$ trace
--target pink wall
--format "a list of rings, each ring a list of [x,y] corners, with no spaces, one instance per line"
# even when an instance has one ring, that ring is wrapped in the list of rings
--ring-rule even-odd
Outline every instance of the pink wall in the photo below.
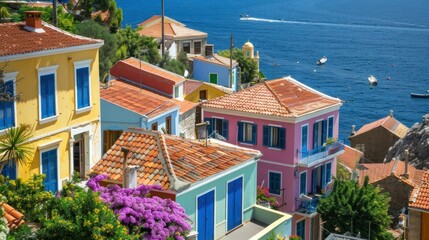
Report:
[[[334,138],[338,137],[339,112],[338,110],[312,118],[296,124],[252,118],[241,116],[228,115],[204,110],[203,114],[205,119],[215,117],[229,120],[229,136],[227,142],[245,147],[260,150],[263,155],[258,163],[258,185],[269,188],[268,175],[269,171],[280,172],[282,177],[282,183],[281,188],[285,188],[285,199],[286,205],[283,206],[281,210],[286,212],[293,213],[299,206],[297,200],[299,196],[299,190],[300,172],[307,170],[307,190],[311,193],[311,172],[314,167],[319,167],[320,165],[308,168],[297,166],[297,150],[301,150],[301,126],[308,123],[308,149],[312,149],[313,137],[313,124],[319,120],[327,119],[329,117],[334,116],[334,129],[333,134]],[[263,126],[270,124],[277,125],[286,128],[286,149],[273,149],[263,146]],[[257,124],[257,141],[256,145],[237,142],[237,121],[248,121]],[[332,158],[321,163],[332,162],[331,172],[334,177],[336,174],[336,163]],[[282,203],[284,197],[276,196],[279,202]],[[298,171],[295,177],[295,170],[299,170]]]

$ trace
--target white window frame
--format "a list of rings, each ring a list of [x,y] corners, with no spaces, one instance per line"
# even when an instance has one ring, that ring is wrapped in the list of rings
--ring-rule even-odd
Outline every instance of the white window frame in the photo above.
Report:
[[[92,60],[89,59],[89,60],[78,61],[73,63],[74,65],[74,79],[75,87],[74,85],[75,91],[75,113],[78,114],[89,111],[91,111],[92,107],[92,93],[91,74],[91,69],[90,65],[92,61]],[[88,77],[89,77],[88,82],[89,80],[89,106],[85,107],[79,109],[77,101],[78,101],[78,97],[77,81],[77,69],[85,68],[86,67],[87,67],[89,72]]]
[[[325,168],[324,166],[325,170],[325,187],[331,183],[332,181],[332,175],[333,165],[333,161],[329,161],[329,162],[327,162],[324,164]],[[326,178],[327,166],[330,162],[331,164],[331,165],[330,181],[328,182],[326,182]]]
[[[42,153],[55,149],[56,149],[57,153],[57,191],[63,190],[62,189],[62,183],[60,179],[60,161],[59,163],[60,156],[60,152],[59,150],[60,144],[62,140],[60,139],[52,142],[51,142],[41,145],[38,146],[39,154],[39,164],[40,174],[43,174],[42,159]]]
[[[59,66],[60,65],[55,65],[53,66],[45,67],[37,69],[38,73],[38,100],[39,120],[39,124],[43,124],[57,120],[59,114],[58,111],[58,104],[57,83],[57,70]],[[42,118],[41,96],[41,93],[40,88],[41,90],[40,81],[41,77],[47,75],[51,75],[49,74],[54,74],[55,104],[55,115],[46,118]]]
[[[303,170],[305,171],[300,172],[299,179],[299,194],[302,194],[300,193],[301,191],[301,175],[305,173],[306,174],[306,178],[305,183],[306,181],[304,193],[303,194],[307,195],[308,193],[308,189],[307,184],[308,186],[307,178],[308,180],[308,174],[307,170]]]
[[[203,49],[202,42],[201,40],[196,40],[192,42],[192,53],[195,54],[202,54]],[[200,42],[200,53],[195,53],[195,44],[196,42]]]
[[[335,118],[334,115],[330,115],[329,117],[328,115],[327,122],[327,137],[329,138],[329,121],[331,118],[333,123],[332,128],[332,138],[334,138],[334,132],[335,120],[334,122]]]
[[[191,41],[184,41],[182,42],[182,46],[181,50],[186,53],[184,50],[184,45],[185,43],[189,43],[189,53],[190,55],[193,51],[193,47]]]
[[[282,172],[270,170],[268,170],[268,190],[269,194],[275,196],[279,196],[280,198],[281,194],[281,193],[283,186],[282,181],[283,179]],[[275,194],[270,192],[270,173],[276,173],[280,174],[280,185],[279,192],[280,194]]]
[[[302,144],[303,140],[302,142],[303,138],[302,140],[303,136],[303,131],[304,127],[307,127],[307,151],[310,149],[308,149],[309,147],[309,125],[308,123],[301,126],[301,137],[300,146],[301,144],[300,148],[302,152],[303,146]]]
[[[12,72],[8,73],[4,73],[4,78],[3,76],[4,82],[5,83],[10,81],[14,81],[13,88],[15,96],[17,94],[16,85],[16,78],[19,72]],[[13,101],[14,105],[14,125],[13,127],[17,126],[17,112],[16,101]],[[2,135],[10,128],[6,128],[2,130],[0,130],[0,135]]]

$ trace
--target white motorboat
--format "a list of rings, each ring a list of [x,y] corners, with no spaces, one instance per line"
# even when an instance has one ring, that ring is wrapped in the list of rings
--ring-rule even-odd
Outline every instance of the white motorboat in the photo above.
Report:
[[[325,63],[328,59],[326,56],[323,56],[322,58],[318,60],[316,64],[319,65],[321,65]]]
[[[372,85],[377,85],[377,79],[372,75],[371,74],[368,78],[369,83]]]

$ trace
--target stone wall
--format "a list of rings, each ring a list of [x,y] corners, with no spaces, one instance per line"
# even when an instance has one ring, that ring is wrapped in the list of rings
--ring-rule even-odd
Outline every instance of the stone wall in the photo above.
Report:
[[[186,138],[195,139],[195,123],[196,113],[195,108],[194,108],[180,115],[180,129],[179,134],[184,137]]]

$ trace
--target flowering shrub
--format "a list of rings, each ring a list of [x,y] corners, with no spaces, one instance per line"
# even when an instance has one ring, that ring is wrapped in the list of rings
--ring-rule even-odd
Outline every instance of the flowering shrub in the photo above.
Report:
[[[301,237],[297,235],[291,235],[289,238],[289,240],[301,240]]]
[[[9,232],[9,230],[7,226],[7,222],[5,218],[3,216],[3,207],[0,206],[0,239],[6,239],[6,237]],[[0,200],[1,202],[1,198]]]
[[[42,206],[52,197],[51,193],[45,190],[43,182],[45,175],[36,174],[29,179],[25,181],[20,179],[12,180],[7,177],[0,175],[0,195],[2,195],[7,199],[5,200],[9,205],[13,206],[22,213],[24,214],[27,221],[38,221],[44,214]]]
[[[272,209],[273,209],[277,210],[279,207],[279,205],[275,197],[270,196],[270,195],[267,188],[257,187],[257,203],[260,204],[264,202],[270,203],[269,204]]]
[[[129,188],[123,189],[116,185],[105,187],[100,186],[99,182],[107,178],[107,175],[99,175],[92,178],[88,181],[87,186],[94,191],[97,191],[101,193],[100,197],[118,216],[119,221],[128,228],[131,232],[139,234],[143,239],[183,239],[187,232],[192,229],[188,221],[189,219],[184,210],[179,204],[169,199],[163,199],[156,197],[149,197],[149,193],[151,189],[163,189],[159,186],[148,186],[142,185],[134,189]]]

